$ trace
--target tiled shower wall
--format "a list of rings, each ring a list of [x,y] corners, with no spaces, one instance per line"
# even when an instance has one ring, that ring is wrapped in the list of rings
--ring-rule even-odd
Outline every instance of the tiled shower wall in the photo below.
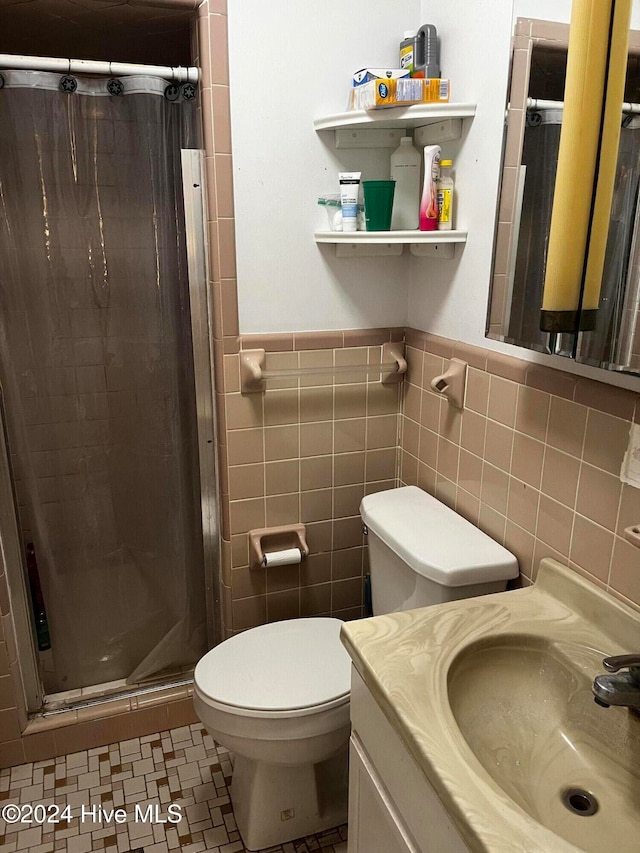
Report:
[[[542,557],[551,556],[635,607],[640,607],[640,550],[624,539],[624,528],[640,523],[640,490],[619,481],[631,424],[640,420],[640,397],[632,392],[414,330],[407,330],[408,377],[403,396],[401,443],[401,482],[420,486],[440,498],[517,555],[525,584],[536,579],[536,569]],[[455,355],[469,363],[465,409],[456,410],[430,388],[431,379],[442,372],[445,361]]]

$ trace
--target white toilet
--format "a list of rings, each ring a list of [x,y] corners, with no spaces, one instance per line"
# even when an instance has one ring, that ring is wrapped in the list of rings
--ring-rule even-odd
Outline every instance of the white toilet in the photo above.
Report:
[[[228,639],[207,653],[197,664],[194,675],[194,701],[196,713],[214,740],[235,754],[231,793],[236,821],[246,848],[253,850],[273,846],[347,821],[347,764],[349,725],[350,660],[339,640],[340,620],[321,617],[286,621],[259,626]],[[507,581],[518,575],[517,559],[505,549],[429,494],[411,486],[373,494],[362,499],[361,514],[368,534],[374,615],[504,590]]]
[[[345,823],[347,814],[347,747],[350,729],[349,710],[350,660],[339,639],[341,620],[323,617],[288,620],[259,626],[228,639],[207,653],[197,664],[194,673],[194,705],[198,717],[215,740],[235,754],[231,793],[235,819],[246,849],[258,850]]]

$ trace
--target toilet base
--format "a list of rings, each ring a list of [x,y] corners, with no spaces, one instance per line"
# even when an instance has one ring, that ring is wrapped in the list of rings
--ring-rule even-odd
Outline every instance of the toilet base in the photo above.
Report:
[[[231,786],[231,797],[237,826],[246,848],[251,851],[274,846],[345,823],[347,819],[348,787],[348,748],[346,744],[335,756],[317,764],[282,765],[263,762],[236,755]]]

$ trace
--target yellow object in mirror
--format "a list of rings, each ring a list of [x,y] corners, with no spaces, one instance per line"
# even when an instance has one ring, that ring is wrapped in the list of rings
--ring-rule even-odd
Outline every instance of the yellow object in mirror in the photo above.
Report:
[[[632,0],[614,0],[607,81],[602,127],[601,150],[597,169],[595,202],[589,240],[587,264],[581,310],[585,312],[597,310],[599,305],[609,225],[613,196],[621,128],[620,107],[624,97]]]
[[[559,151],[540,324],[541,330],[551,332],[573,332],[593,326],[599,298],[620,131],[620,106],[623,99],[631,5],[631,0],[573,0],[564,100],[564,111]]]

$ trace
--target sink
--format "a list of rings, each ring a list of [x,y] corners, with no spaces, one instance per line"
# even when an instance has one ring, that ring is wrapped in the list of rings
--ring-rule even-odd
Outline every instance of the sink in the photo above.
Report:
[[[640,651],[640,614],[553,559],[542,559],[534,586],[346,623],[342,630],[343,641],[364,681],[444,807],[469,850],[485,853],[638,853],[640,846],[640,716],[624,707],[601,708],[594,702],[591,686],[594,677],[603,671],[602,658]]]
[[[634,719],[626,710],[616,709],[611,715],[593,702],[590,670],[601,661],[598,652],[581,646],[554,644],[538,636],[504,635],[470,644],[452,662],[448,671],[448,699],[455,721],[468,746],[487,773],[519,807],[556,834],[589,853],[601,853],[606,850],[637,851],[640,837],[640,719]]]

